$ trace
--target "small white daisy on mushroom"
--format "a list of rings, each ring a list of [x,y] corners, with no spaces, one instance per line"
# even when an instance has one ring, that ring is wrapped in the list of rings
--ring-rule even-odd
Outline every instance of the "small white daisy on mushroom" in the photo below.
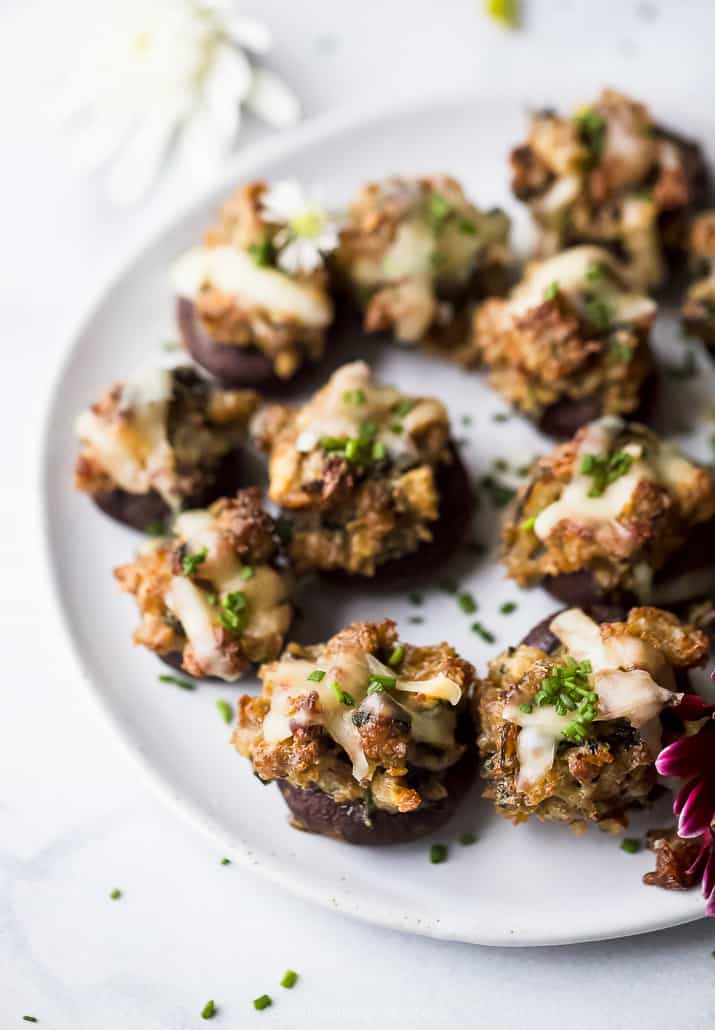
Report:
[[[301,111],[296,97],[276,75],[259,65],[257,60],[272,47],[271,32],[261,22],[239,15],[239,0],[89,0],[68,26],[64,6],[58,4],[65,19],[38,29],[35,19],[24,32],[33,31],[33,49],[48,58],[38,62],[51,70],[40,92],[29,102],[44,122],[61,131],[68,163],[78,172],[88,172],[108,163],[108,193],[115,202],[127,204],[141,199],[173,155],[177,167],[199,176],[211,174],[233,145],[241,123],[241,110],[243,106],[276,128],[296,123]]]
[[[340,223],[337,217],[328,211],[317,193],[308,194],[296,180],[286,180],[275,183],[264,193],[262,201],[262,212],[265,220],[279,228],[272,240],[277,252],[276,264],[290,274],[310,274],[324,263],[325,256],[335,250],[338,244]]]

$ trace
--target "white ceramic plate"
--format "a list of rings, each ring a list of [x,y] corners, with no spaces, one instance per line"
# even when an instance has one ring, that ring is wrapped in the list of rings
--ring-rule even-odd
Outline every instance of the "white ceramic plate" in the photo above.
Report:
[[[651,856],[624,854],[616,840],[593,829],[580,839],[564,828],[534,823],[517,828],[495,816],[476,788],[436,839],[450,844],[449,861],[435,867],[428,858],[430,840],[390,849],[355,848],[292,830],[277,789],[261,785],[228,743],[229,730],[218,716],[214,701],[257,688],[254,680],[235,686],[204,685],[192,694],[157,682],[163,665],[129,641],[137,617],[133,601],[117,594],[111,567],[131,557],[138,537],[108,520],[70,486],[74,456],[73,417],[106,385],[152,354],[161,355],[160,342],[176,334],[165,272],[172,258],[195,240],[231,186],[255,174],[272,180],[290,175],[324,186],[331,201],[345,202],[364,180],[394,172],[448,171],[458,177],[481,206],[504,205],[523,226],[524,218],[508,195],[506,157],[509,147],[524,135],[526,101],[464,99],[395,114],[334,118],[308,125],[248,153],[201,203],[181,213],[130,260],[92,308],[59,374],[47,423],[44,481],[48,546],[58,594],[80,663],[94,692],[153,783],[179,811],[220,841],[225,852],[315,902],[381,925],[430,936],[499,945],[554,944],[632,934],[695,919],[704,912],[698,892],[667,892],[641,885],[640,877],[651,865]],[[453,597],[433,583],[419,609],[402,593],[313,586],[302,601],[307,613],[296,634],[303,640],[321,640],[355,618],[395,617],[405,637],[419,644],[447,639],[482,671],[489,656],[519,638],[556,605],[539,590],[521,594],[506,578],[494,558],[498,513],[485,499],[476,524],[476,535],[491,548],[486,559],[464,558],[443,569],[479,600],[478,618],[498,639],[490,646],[469,629],[475,618],[462,614]],[[465,458],[476,477],[489,471],[496,458],[520,465],[550,444],[517,416],[502,424],[492,417],[505,406],[476,373],[470,374],[396,347],[357,338],[343,341],[315,381],[342,360],[366,355],[381,377],[411,391],[433,392],[448,403]],[[669,387],[662,406],[686,424],[669,426],[696,457],[709,458],[707,428],[693,436],[715,397],[710,367],[701,355],[701,376]],[[683,356],[673,319],[664,318],[656,332],[660,352]],[[668,822],[668,805],[633,824],[633,833]],[[468,829],[478,836],[474,847],[459,846],[457,836]],[[509,617],[498,613],[503,600],[516,600],[519,609]],[[660,106],[675,124],[693,130],[673,108]],[[423,624],[409,624],[410,615],[423,615]]]

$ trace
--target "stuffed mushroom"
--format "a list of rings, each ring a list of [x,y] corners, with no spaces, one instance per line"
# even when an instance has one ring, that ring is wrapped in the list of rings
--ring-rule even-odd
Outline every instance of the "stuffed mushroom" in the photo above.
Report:
[[[474,499],[468,477],[450,437],[449,419],[444,405],[434,398],[410,396],[393,387],[375,383],[366,363],[356,362],[341,367],[301,409],[276,404],[260,409],[251,426],[255,439],[269,455],[269,498],[284,510],[291,532],[289,554],[298,571],[334,571],[371,577],[390,562],[394,574],[407,568],[395,560],[418,554],[421,568],[435,556],[443,559],[449,547],[457,545],[470,524]]]
[[[203,506],[222,494],[234,491],[239,482],[240,446],[246,437],[247,423],[259,404],[257,395],[251,390],[224,390],[210,384],[189,367],[169,368],[149,367],[106,390],[93,405],[77,418],[75,429],[81,445],[75,469],[75,487],[88,494],[106,514],[141,531],[161,523],[181,508]]]
[[[681,313],[684,326],[689,333],[701,339],[711,351],[715,351],[715,209],[701,214],[694,220],[690,234],[689,249],[691,264],[695,279],[688,289]]]
[[[387,331],[404,344],[415,344],[468,366],[477,363],[479,356],[472,347],[468,326],[468,310],[473,299],[500,291],[505,286],[505,273],[509,258],[509,220],[501,210],[482,211],[470,202],[457,182],[445,175],[416,178],[395,177],[364,186],[351,206],[336,256],[336,264],[346,285],[364,311],[364,327],[367,332]]]
[[[354,844],[386,844],[408,841],[431,832],[447,820],[472,780],[477,766],[469,745],[468,698],[475,670],[446,643],[423,648],[400,642],[393,621],[353,623],[325,643],[311,646],[291,645],[278,661],[261,666],[262,694],[240,698],[233,742],[239,753],[251,761],[255,774],[264,782],[277,781],[297,828],[328,835]]]
[[[542,820],[564,822],[579,830],[592,821],[613,832],[627,824],[626,810],[647,804],[658,787],[655,760],[661,748],[664,728],[671,734],[686,731],[673,710],[687,688],[687,670],[706,663],[709,642],[703,632],[680,622],[674,614],[651,607],[633,608],[625,617],[592,615],[578,608],[564,610],[535,629],[518,647],[509,649],[490,661],[488,676],[477,683],[475,707],[480,721],[479,748],[488,785],[484,795],[492,799],[497,812],[518,824],[535,815]]]
[[[333,314],[324,257],[337,244],[337,225],[317,202],[304,197],[297,182],[278,182],[272,187],[254,180],[235,192],[220,211],[216,224],[207,231],[202,244],[182,255],[173,266],[170,279],[178,298],[177,315],[184,344],[195,361],[227,385],[240,386],[293,378],[306,362],[316,362],[322,357]]]
[[[474,340],[489,371],[489,381],[513,406],[538,422],[543,431],[558,437],[569,437],[584,424],[604,414],[629,414],[645,407],[653,376],[653,364],[648,337],[656,314],[656,305],[650,298],[629,289],[623,267],[601,247],[583,245],[528,266],[524,276],[507,299],[491,298],[478,307],[473,320]]]
[[[608,415],[581,429],[574,438],[535,463],[506,517],[503,529],[503,554],[509,575],[523,586],[540,584],[566,603],[589,606],[605,598],[634,603],[675,604],[709,594],[715,582],[715,566],[712,555],[715,508],[715,488],[710,472],[683,457],[674,446],[641,425]]]
[[[147,544],[133,561],[113,570],[121,589],[135,597],[142,620],[133,637],[134,643],[148,648],[174,668],[179,668],[197,678],[216,678],[231,682],[241,677],[251,664],[274,659],[281,652],[292,617],[292,578],[283,566],[273,519],[262,509],[260,489],[252,488],[240,491],[235,498],[218,500],[207,510],[186,511],[175,519],[172,535]]]
[[[552,254],[574,243],[602,243],[626,258],[632,283],[650,290],[659,286],[666,276],[668,260],[684,249],[690,216],[707,202],[708,174],[699,145],[655,124],[646,106],[612,89],[605,89],[595,102],[567,118],[547,109],[532,115],[527,142],[512,150],[512,189],[519,199],[526,202],[541,231],[541,253]]]

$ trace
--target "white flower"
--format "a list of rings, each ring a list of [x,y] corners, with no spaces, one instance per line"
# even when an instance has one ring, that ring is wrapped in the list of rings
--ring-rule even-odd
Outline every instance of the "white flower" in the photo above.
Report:
[[[235,0],[108,0],[91,0],[68,26],[47,29],[46,47],[65,58],[50,96],[45,93],[43,112],[54,126],[68,132],[67,150],[72,164],[77,171],[90,171],[114,157],[109,179],[110,196],[118,202],[128,203],[139,199],[154,181],[171,150],[190,172],[213,170],[232,145],[239,129],[242,104],[276,127],[292,124],[299,118],[299,103],[289,89],[275,76],[245,54],[262,55],[272,46],[270,31],[260,23],[237,14]],[[32,51],[42,66],[42,48],[36,39]]]
[[[262,199],[262,214],[267,221],[281,227],[274,237],[273,242],[278,251],[277,265],[289,273],[310,273],[322,264],[324,256],[337,248],[339,238],[339,221],[327,212],[319,196],[307,194],[296,180],[285,180],[277,183],[267,190]]]

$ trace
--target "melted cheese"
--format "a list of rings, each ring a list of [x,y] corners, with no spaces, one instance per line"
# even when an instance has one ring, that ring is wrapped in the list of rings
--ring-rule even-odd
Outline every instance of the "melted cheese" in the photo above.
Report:
[[[575,459],[573,476],[558,499],[543,509],[535,519],[534,533],[544,541],[561,521],[567,519],[583,524],[603,522],[611,522],[616,530],[620,529],[618,518],[628,506],[639,483],[645,480],[654,480],[668,489],[679,488],[698,475],[698,469],[688,461],[669,443],[649,440],[646,447],[636,441],[628,442],[621,449],[633,458],[629,470],[609,485],[599,497],[589,497],[594,478],[581,472],[582,458],[587,455],[604,457],[610,454],[619,435],[627,426],[620,417],[605,416],[589,424],[587,428]],[[639,575],[643,581],[644,593],[649,587],[648,570],[640,570]]]
[[[395,416],[394,406],[407,398],[393,387],[374,383],[369,366],[365,362],[357,361],[343,366],[334,373],[326,384],[298,414],[296,424],[298,432],[296,447],[302,453],[309,453],[325,437],[344,438],[357,437],[365,420],[373,422],[377,428],[376,439],[384,444],[389,455],[394,459],[417,457],[418,449],[413,434],[417,434],[429,424],[448,424],[446,411],[440,402],[431,398],[416,400],[411,410],[403,417]],[[356,403],[351,399],[359,389],[364,396],[364,403]],[[397,423],[402,425],[402,432],[393,432]]]
[[[448,700],[451,705],[456,705],[462,696],[458,684],[441,675],[421,681],[407,680],[370,654],[356,648],[325,657],[316,663],[291,659],[274,663],[266,667],[264,677],[271,690],[271,707],[263,722],[263,736],[267,743],[278,743],[292,736],[292,722],[302,726],[306,720],[322,725],[326,731],[345,751],[352,763],[354,778],[360,783],[372,774],[363,750],[359,732],[353,721],[353,713],[365,702],[373,711],[385,704],[387,695],[367,695],[370,675],[390,675],[397,679],[396,688],[389,693],[390,700],[409,716],[413,740],[439,747],[449,747],[453,741],[455,714],[438,704],[432,709],[416,709],[407,698],[399,697],[403,693],[420,693],[435,701]],[[319,697],[319,712],[306,717],[302,711],[294,712],[295,699],[314,691]],[[332,687],[333,683],[353,698],[354,705],[344,705]],[[320,681],[309,679],[310,674],[317,669],[325,673]]]
[[[235,295],[244,306],[266,310],[275,321],[287,320],[296,321],[307,327],[318,329],[327,327],[332,320],[333,314],[331,303],[325,292],[314,285],[300,282],[273,268],[260,267],[246,252],[231,246],[200,246],[188,251],[175,262],[170,273],[172,287],[179,296],[195,301],[206,286],[212,286],[228,294]]]
[[[174,522],[174,532],[183,539],[190,554],[206,550],[206,557],[200,566],[200,577],[210,582],[220,600],[236,590],[242,592],[247,600],[246,620],[240,636],[261,638],[274,632],[285,633],[290,621],[290,607],[286,602],[286,584],[280,573],[267,565],[254,566],[252,577],[245,579],[243,573],[244,567],[238,558],[228,536],[217,530],[211,513],[204,510],[182,512]],[[207,675],[218,675],[225,679],[237,679],[225,673],[226,663],[214,631],[219,626],[218,609],[209,605],[207,593],[185,576],[173,577],[165,599],[167,606],[181,622],[185,634]]]
[[[561,292],[567,295],[579,306],[579,296],[582,291],[596,294],[612,307],[617,322],[633,322],[643,318],[653,318],[656,311],[656,304],[646,296],[630,292],[621,286],[622,273],[615,259],[603,248],[590,245],[583,245],[566,250],[549,259],[529,265],[523,279],[512,292],[509,301],[509,311],[516,317],[543,303],[545,291],[552,283],[557,282]],[[605,266],[603,281],[596,284],[590,283],[587,278],[588,268],[595,263]]]
[[[592,670],[591,677],[593,690],[599,695],[596,721],[627,719],[634,728],[638,729],[655,756],[660,745],[660,727],[658,716],[666,705],[676,702],[681,695],[675,694],[673,673],[662,653],[645,641],[627,634],[602,638],[599,626],[580,609],[571,609],[558,614],[550,623],[550,630],[562,643],[568,655],[579,662],[590,661]],[[560,716],[552,706],[534,706],[531,712],[522,712],[518,705],[509,703],[503,709],[504,719],[521,727],[517,743],[517,754],[519,762],[518,789],[523,790],[543,777],[553,764],[557,746],[566,728],[573,720],[573,715]]]
[[[174,479],[174,455],[167,436],[168,410],[172,395],[173,379],[171,369],[149,367],[138,372],[123,384],[118,414],[111,419],[102,417],[90,409],[80,414],[75,423],[75,431],[83,443],[88,444],[103,467],[117,486],[130,493],[141,494],[156,490],[171,508],[176,509],[180,502]]]

